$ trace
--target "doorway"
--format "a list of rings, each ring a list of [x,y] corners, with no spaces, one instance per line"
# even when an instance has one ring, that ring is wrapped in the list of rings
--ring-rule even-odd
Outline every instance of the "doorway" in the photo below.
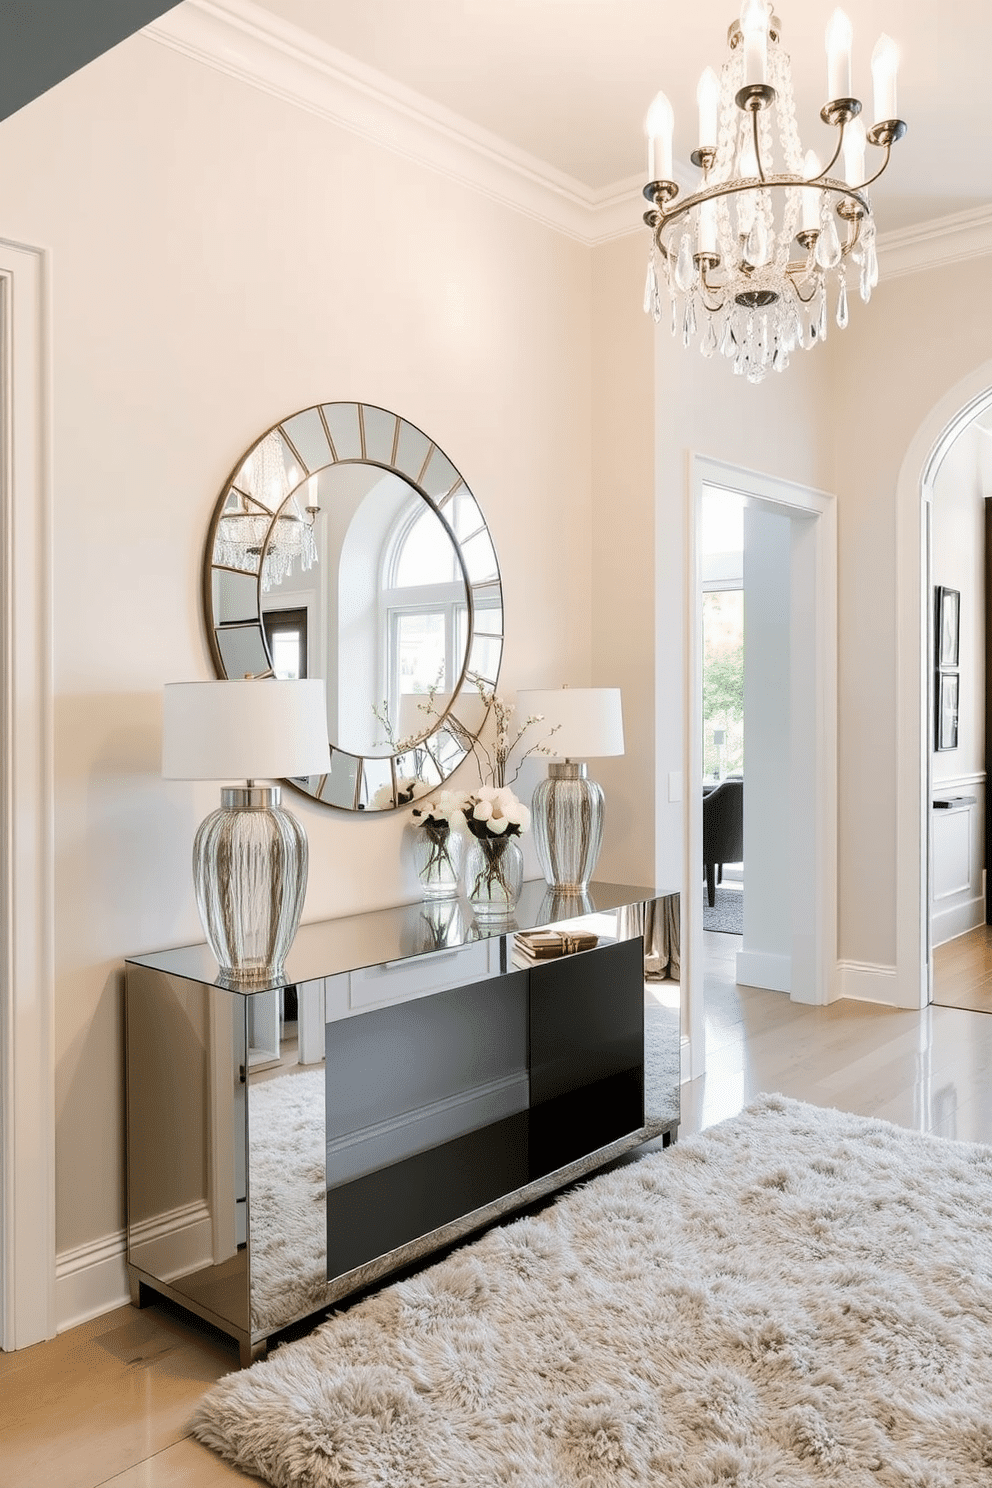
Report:
[[[741,510],[740,578],[744,595],[744,769],[744,815],[744,931],[736,966],[737,981],[785,992],[795,1001],[822,1003],[831,1001],[836,967],[836,511],[830,495],[696,456],[691,466],[686,625],[685,851],[684,1006],[691,1046],[693,1077],[704,1072],[703,1031],[703,809],[704,761],[710,752],[703,723],[704,537],[707,501],[737,502]]]

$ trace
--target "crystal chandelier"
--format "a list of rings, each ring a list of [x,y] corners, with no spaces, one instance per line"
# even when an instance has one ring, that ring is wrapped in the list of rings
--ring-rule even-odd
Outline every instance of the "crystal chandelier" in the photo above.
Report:
[[[261,573],[262,589],[267,592],[290,574],[297,559],[303,572],[309,570],[318,560],[313,528],[319,510],[314,493],[304,515],[300,509],[295,489],[296,468],[287,471],[279,433],[272,431],[259,443],[244,464],[232,488],[232,506],[221,516],[216,537],[214,563],[250,572]]]
[[[698,335],[702,355],[722,354],[733,361],[734,372],[759,383],[771,368],[784,371],[794,348],[810,349],[825,338],[831,312],[840,328],[847,326],[849,279],[867,304],[878,276],[874,221],[867,189],[887,168],[892,144],[906,133],[906,124],[896,116],[897,49],[884,33],[872,53],[875,121],[867,132],[860,118],[862,103],[851,95],[851,24],[842,11],[835,11],[827,29],[828,97],[820,118],[837,131],[832,155],[825,168],[812,150],[803,155],[796,122],[789,58],[780,46],[781,26],[766,0],[744,0],[741,17],[728,31],[729,54],[719,77],[707,67],[697,89],[700,143],[690,160],[704,172],[698,190],[680,201],[672,167],[673,111],[665,94],[658,93],[647,116],[649,183],[643,191],[652,208],[643,217],[653,236],[643,308],[658,322],[662,315],[662,288],[670,300],[672,332],[688,347]],[[877,170],[866,172],[867,144],[884,152]],[[843,177],[831,174],[840,160]]]

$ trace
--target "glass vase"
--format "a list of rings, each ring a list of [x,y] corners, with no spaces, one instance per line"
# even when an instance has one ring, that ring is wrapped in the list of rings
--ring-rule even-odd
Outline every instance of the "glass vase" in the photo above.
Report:
[[[510,919],[520,894],[523,881],[523,854],[514,834],[476,836],[472,834],[468,842],[465,854],[464,877],[466,893],[477,921],[490,922]]]
[[[449,822],[423,823],[414,828],[414,860],[423,898],[430,900],[455,897],[458,893],[463,850],[463,838],[459,832],[451,829]]]

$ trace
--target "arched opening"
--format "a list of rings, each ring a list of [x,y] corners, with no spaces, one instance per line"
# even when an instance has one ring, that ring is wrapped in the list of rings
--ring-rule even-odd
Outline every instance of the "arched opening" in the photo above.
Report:
[[[933,482],[945,456],[963,430],[992,405],[992,363],[982,364],[947,393],[922,423],[903,460],[897,486],[898,521],[897,556],[897,623],[900,643],[897,655],[897,691],[896,774],[897,804],[895,1005],[913,1008],[926,1006],[930,999],[931,974],[930,909],[931,744],[934,726],[932,713],[933,627],[929,540]]]

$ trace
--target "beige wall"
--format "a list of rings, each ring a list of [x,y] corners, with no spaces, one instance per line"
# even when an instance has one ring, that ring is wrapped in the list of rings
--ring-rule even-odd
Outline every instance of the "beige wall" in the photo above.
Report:
[[[647,235],[638,234],[598,247],[592,255],[592,478],[594,498],[592,528],[592,682],[622,687],[626,751],[622,758],[596,761],[593,772],[607,794],[607,825],[598,874],[603,880],[652,884],[655,880],[653,829],[655,782],[653,549],[655,540],[653,324],[642,310]]]
[[[210,675],[199,598],[201,550],[212,505],[235,458],[273,419],[320,399],[366,399],[396,410],[431,433],[465,474],[490,522],[504,577],[507,624],[503,690],[588,675],[590,634],[590,252],[483,197],[137,36],[4,123],[0,168],[0,232],[50,250],[54,393],[57,952],[57,1243],[60,1251],[113,1232],[122,1224],[122,956],[200,938],[188,864],[193,831],[217,792],[158,778],[162,683]],[[293,798],[311,841],[308,919],[416,897],[403,849],[404,818],[355,818]]]

